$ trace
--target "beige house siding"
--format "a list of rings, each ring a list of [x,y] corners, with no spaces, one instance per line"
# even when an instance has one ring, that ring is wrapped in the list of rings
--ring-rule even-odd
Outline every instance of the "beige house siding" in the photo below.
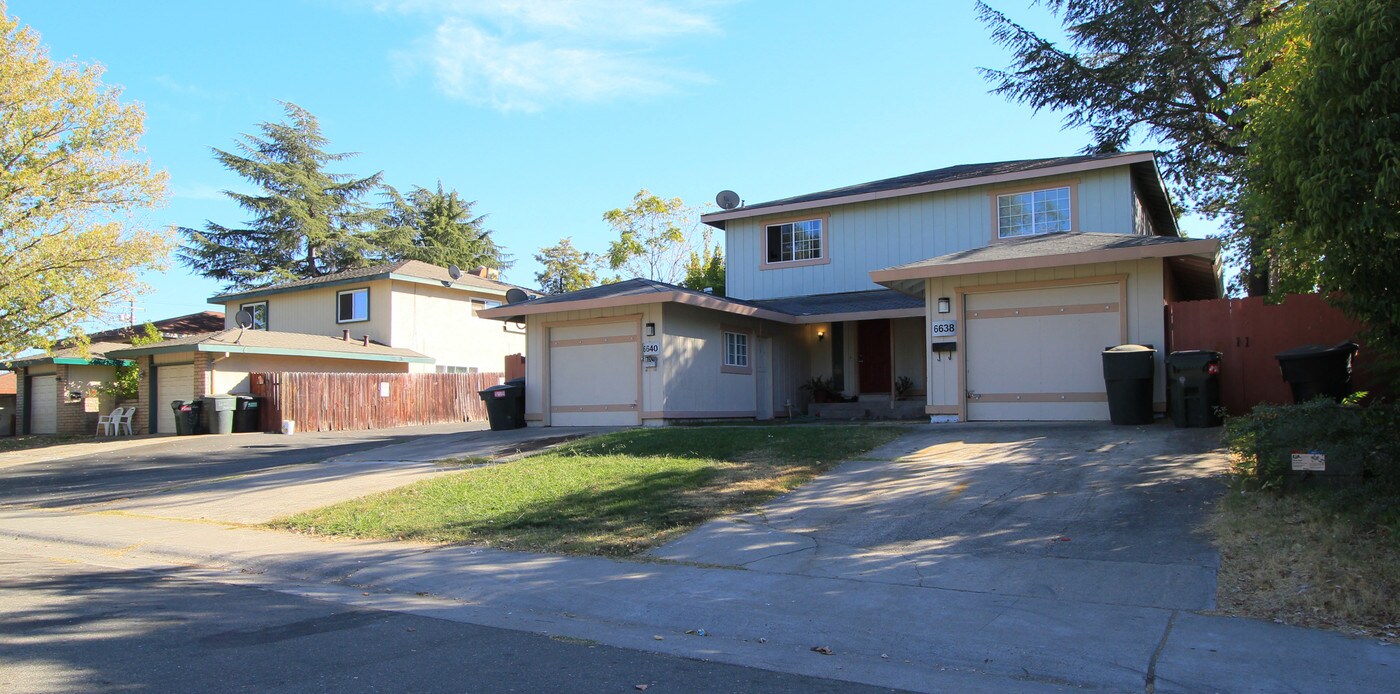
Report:
[[[928,320],[958,319],[959,336],[965,336],[966,327],[958,289],[981,286],[1032,285],[1036,282],[1125,276],[1126,302],[1122,308],[1128,343],[1153,345],[1157,350],[1154,401],[1160,407],[1165,401],[1165,328],[1163,315],[1164,295],[1163,261],[1157,257],[1142,260],[1069,266],[1036,270],[994,273],[926,280]],[[959,370],[964,368],[967,355],[959,352],[951,359],[930,352],[925,355],[930,382],[926,402],[930,414],[957,414],[961,401]],[[936,313],[936,297],[953,298],[953,313],[940,316]],[[925,342],[932,342],[932,337],[926,331]]]
[[[1006,186],[981,186],[815,209],[808,212],[729,220],[726,224],[727,295],[745,300],[877,289],[868,276],[870,271],[986,245],[992,240],[994,195]],[[1073,175],[1017,182],[1017,190],[1074,182],[1078,231],[1135,234],[1132,184],[1128,165],[1118,167],[1080,172]],[[812,218],[829,215],[824,241],[830,263],[797,267],[760,269],[764,259],[763,227],[778,219]]]
[[[662,308],[658,303],[640,306],[607,308],[532,315],[527,317],[527,354],[531,355],[526,361],[526,419],[530,425],[539,425],[548,422],[545,411],[545,391],[548,382],[545,376],[549,358],[548,329],[545,325],[608,318],[630,319],[641,320],[644,332],[646,323],[656,323],[658,337],[647,337],[643,331],[642,342],[657,340],[662,333]],[[644,369],[641,374],[641,409],[646,410],[653,404],[659,404],[662,399],[662,370],[658,369]]]
[[[242,305],[266,301],[268,305],[268,330],[339,337],[343,330],[349,330],[353,339],[368,334],[372,340],[396,347],[391,341],[391,315],[390,280],[385,279],[360,283],[352,283],[327,287],[315,287],[255,298],[229,301],[224,304],[226,330],[237,328],[236,315]],[[369,287],[369,321],[341,323],[336,322],[338,292]]]
[[[210,369],[210,393],[227,393],[246,394],[250,392],[249,373],[256,372],[356,373],[406,373],[409,365],[405,363],[317,358],[311,357],[268,355],[232,354],[225,358],[215,358]]]
[[[757,416],[755,363],[758,357],[758,340],[764,333],[761,321],[678,305],[667,305],[663,311],[666,320],[662,345],[661,369],[664,375],[664,393],[658,409],[664,413],[709,413],[713,416]],[[748,373],[724,373],[721,369],[724,357],[723,333],[726,329],[744,332],[750,336],[748,344],[750,368]]]
[[[391,346],[413,350],[436,359],[436,364],[413,364],[415,371],[433,372],[436,366],[473,367],[485,372],[498,372],[504,369],[503,356],[526,352],[526,336],[512,323],[480,318],[475,314],[484,301],[500,301],[500,297],[470,295],[460,290],[415,283],[395,281],[393,285],[391,308]]]

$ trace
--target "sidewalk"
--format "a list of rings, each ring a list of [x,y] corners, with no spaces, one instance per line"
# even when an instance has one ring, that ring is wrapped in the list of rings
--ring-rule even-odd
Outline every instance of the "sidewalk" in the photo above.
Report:
[[[25,510],[0,513],[0,551],[67,558],[130,569],[183,567],[192,572],[340,602],[481,624],[592,640],[616,646],[919,691],[1039,692],[1096,689],[1115,691],[1393,691],[1400,674],[1400,649],[1325,632],[1166,609],[1075,602],[654,562],[642,563],[379,541],[332,541],[283,533],[111,514],[75,514]],[[815,647],[831,648],[831,656],[812,652]]]

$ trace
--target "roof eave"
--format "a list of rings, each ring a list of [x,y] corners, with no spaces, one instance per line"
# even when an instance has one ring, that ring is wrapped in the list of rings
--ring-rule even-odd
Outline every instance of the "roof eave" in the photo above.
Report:
[[[328,350],[316,350],[292,348],[237,345],[210,343],[186,343],[175,345],[155,345],[119,351],[124,355],[133,356],[142,356],[186,352],[198,352],[252,354],[329,358],[347,360],[416,363],[435,363],[434,359],[424,356],[377,354],[361,354]]]
[[[1037,269],[1073,265],[1192,255],[1208,257],[1217,262],[1220,244],[1217,239],[1193,239],[1179,242],[1044,255],[1015,258],[889,268],[870,272],[870,278],[877,283],[894,289],[893,282],[1008,271]]]
[[[996,184],[1061,175],[1155,160],[1155,155],[1150,152],[1136,152],[1113,157],[1002,174],[998,174],[860,194],[841,196],[768,207],[740,208],[702,215],[701,222],[716,228],[725,229],[723,222],[729,220],[789,213],[819,208],[908,196],[941,191]]]
[[[228,294],[218,295],[208,298],[207,302],[211,304],[222,304],[234,301],[244,300],[314,289],[364,283],[391,278],[394,274],[388,271],[374,274],[351,278],[345,278],[297,286],[278,288],[272,287]]]
[[[505,305],[479,312],[480,317],[506,321],[525,316],[588,309],[646,305],[660,303],[675,303],[787,323],[795,323],[795,317],[787,314],[737,303],[719,297],[703,296],[681,291],[658,291],[637,294],[565,301],[555,301],[533,305],[526,302]]]

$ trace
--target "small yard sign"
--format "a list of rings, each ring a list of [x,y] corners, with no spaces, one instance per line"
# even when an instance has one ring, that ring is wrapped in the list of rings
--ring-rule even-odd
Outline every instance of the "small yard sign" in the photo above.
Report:
[[[1294,451],[1291,457],[1291,466],[1293,471],[1326,471],[1325,458],[1325,454],[1314,452],[1300,452]]]

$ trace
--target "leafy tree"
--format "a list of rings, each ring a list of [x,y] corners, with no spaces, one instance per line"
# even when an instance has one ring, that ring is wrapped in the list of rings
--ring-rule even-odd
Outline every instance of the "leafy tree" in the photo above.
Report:
[[[571,238],[563,238],[554,246],[542,248],[534,257],[544,268],[535,276],[541,291],[547,294],[559,294],[591,287],[598,285],[598,277],[595,269],[599,259],[594,254],[580,251],[573,246]]]
[[[703,231],[702,248],[699,252],[692,250],[685,267],[686,275],[680,286],[698,290],[711,289],[723,295],[726,285],[723,251],[717,243],[712,245],[712,233],[708,228]]]
[[[115,367],[115,380],[104,384],[98,388],[99,392],[121,399],[133,399],[138,397],[139,393],[140,370],[138,366],[133,364],[129,366],[124,365]],[[129,342],[134,346],[142,346],[162,342],[164,338],[158,329],[152,323],[146,322],[143,327],[141,333],[133,336]]]
[[[630,206],[605,212],[603,218],[618,235],[617,240],[610,242],[605,258],[610,268],[615,271],[620,270],[625,274],[675,284],[686,276],[685,264],[692,250],[690,238],[697,223],[695,211],[678,198],[664,199],[642,188],[634,197]]]
[[[1319,289],[1339,293],[1333,298],[1344,310],[1367,326],[1369,344],[1392,356],[1400,355],[1400,196],[1400,40],[1400,5],[1390,0],[1310,0],[1280,15],[1266,27],[1261,40],[1251,47],[1250,64],[1261,76],[1243,104],[1249,110],[1246,209],[1257,225],[1277,230],[1278,248],[1315,269]]]
[[[1161,155],[1165,176],[1183,194],[1188,205],[1208,217],[1222,218],[1229,232],[1228,247],[1247,265],[1245,283],[1251,295],[1269,291],[1268,264],[1258,251],[1267,244],[1267,230],[1245,227],[1237,206],[1245,146],[1242,136],[1246,116],[1233,96],[1251,77],[1244,65],[1242,48],[1261,21],[1291,0],[1041,0],[1061,21],[1068,34],[1067,47],[1043,38],[980,1],[977,11],[997,42],[1013,51],[1013,64],[1008,70],[983,70],[984,75],[996,85],[993,91],[1037,109],[1063,110],[1066,128],[1087,128],[1094,140],[1085,153],[1115,153],[1139,138],[1153,138],[1168,147]]]
[[[462,200],[455,190],[446,193],[440,181],[435,191],[416,186],[406,199],[390,186],[385,189],[389,197],[388,230],[381,234],[380,241],[388,258],[417,260],[441,266],[455,265],[467,269],[482,266],[499,269],[511,266],[504,252],[494,241],[491,231],[484,227],[485,216],[473,216],[474,202]]]
[[[259,194],[225,193],[251,215],[247,228],[235,229],[207,221],[204,231],[181,227],[185,242],[179,256],[192,269],[231,288],[248,288],[290,279],[324,275],[368,264],[379,252],[370,233],[383,219],[386,213],[363,202],[364,195],[379,188],[382,172],[363,178],[325,171],[327,165],[354,156],[324,151],[328,143],[315,116],[293,103],[283,103],[286,122],[259,124],[262,136],[244,135],[237,145],[238,154],[212,149],[217,161],[262,189]]]
[[[136,213],[163,203],[165,174],[152,172],[148,162],[134,159],[145,116],[138,105],[119,103],[120,87],[103,85],[101,65],[52,62],[36,31],[19,25],[0,2],[0,197],[0,360],[31,349],[48,349],[60,338],[71,336],[81,341],[80,323],[105,315],[105,307],[140,290],[139,273],[161,267],[172,246],[166,233],[144,227]]]

